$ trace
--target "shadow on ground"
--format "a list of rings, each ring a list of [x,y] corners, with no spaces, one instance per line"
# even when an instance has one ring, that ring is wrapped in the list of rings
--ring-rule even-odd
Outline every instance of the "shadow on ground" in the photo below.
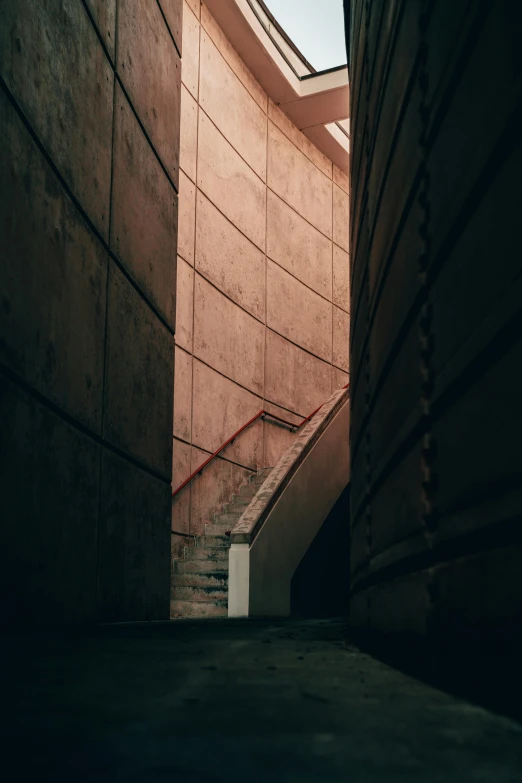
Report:
[[[48,780],[111,781],[170,780],[185,783],[252,781],[384,783],[432,781],[520,781],[522,766],[522,727],[516,722],[450,696],[381,663],[350,643],[345,620],[277,621],[237,621],[220,620],[129,626],[114,626],[80,634],[17,637],[6,642],[8,684],[4,706],[4,763],[12,772],[9,780],[20,780],[31,774]]]

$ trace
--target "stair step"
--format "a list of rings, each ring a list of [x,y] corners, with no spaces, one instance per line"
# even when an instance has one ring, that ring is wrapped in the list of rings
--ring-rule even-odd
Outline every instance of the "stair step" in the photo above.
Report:
[[[228,594],[228,588],[227,584],[203,586],[199,585],[180,585],[176,583],[171,585],[171,599],[176,600],[203,601],[214,600],[227,600]]]
[[[222,514],[217,514],[215,518],[215,522],[211,526],[209,525],[207,529],[208,531],[213,530],[218,528],[216,527],[222,527],[227,530],[231,530],[235,526],[239,520],[242,514],[224,513]]]
[[[237,506],[239,507],[248,506],[250,502],[250,498],[242,496],[241,496],[237,494],[232,496],[232,498],[230,502],[232,506]]]
[[[234,524],[239,520],[243,513],[243,510],[239,510],[235,511],[224,511],[214,516],[214,523],[220,524],[228,521]],[[227,519],[223,519],[223,517],[227,517]]]
[[[217,536],[221,537],[226,535],[226,533],[230,533],[234,528],[238,521],[237,518],[232,524],[228,523],[224,524],[214,524],[210,527],[207,528],[208,536],[216,537]]]
[[[201,546],[187,550],[185,558],[175,562],[212,562],[210,563],[228,562],[228,551],[229,547],[222,546],[215,548]]]
[[[257,492],[259,487],[258,485],[248,484],[244,484],[240,489],[238,495],[242,499],[246,499],[250,502]]]
[[[228,570],[223,570],[192,572],[178,572],[172,574],[171,589],[173,595],[178,596],[180,587],[210,588],[213,587],[228,589]]]
[[[173,570],[173,574],[179,575],[184,574],[199,574],[206,573],[213,574],[228,573],[228,549],[222,558],[220,550],[219,558],[199,560],[195,559],[187,560],[178,560],[174,561]]]
[[[231,513],[241,515],[246,509],[250,503],[250,501],[244,499],[240,501],[236,500],[224,504],[222,508],[222,513]]]
[[[269,468],[260,473],[249,477],[249,485],[258,487],[262,485],[270,474],[273,468]]]
[[[207,549],[214,548],[229,548],[231,543],[229,536],[223,535],[210,535],[198,536],[197,543],[197,548],[203,548]]]
[[[170,615],[171,619],[190,617],[210,618],[211,617],[228,617],[228,600],[198,601],[172,599],[170,602]]]

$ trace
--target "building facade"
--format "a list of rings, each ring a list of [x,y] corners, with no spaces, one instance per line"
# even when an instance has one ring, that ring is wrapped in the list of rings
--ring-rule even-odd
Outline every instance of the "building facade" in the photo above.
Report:
[[[297,424],[348,380],[349,287],[348,174],[300,131],[273,99],[283,102],[271,81],[264,88],[249,69],[251,56],[240,56],[204,1],[184,1],[181,111],[180,194],[174,413],[173,488],[179,485],[249,419],[262,408]],[[258,421],[238,438],[173,500],[172,527],[181,534],[201,535],[217,511],[256,469],[275,465],[295,434],[272,420]],[[300,74],[309,73],[308,63],[294,50],[287,50]],[[184,535],[172,537],[174,556],[186,542]]]

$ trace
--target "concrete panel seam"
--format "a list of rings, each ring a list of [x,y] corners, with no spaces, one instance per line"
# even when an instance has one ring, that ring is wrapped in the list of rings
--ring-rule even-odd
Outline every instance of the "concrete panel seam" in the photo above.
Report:
[[[155,306],[148,298],[139,286],[133,279],[110,248],[107,242],[100,233],[84,209],[79,201],[63,178],[59,170],[30,124],[21,108],[7,86],[2,76],[0,74],[0,85],[28,132],[67,195],[84,221],[132,286],[155,315],[173,336],[175,332]]]
[[[430,284],[434,283],[443,269],[445,261],[451,256],[451,252],[486,193],[488,188],[502,169],[520,138],[520,128],[522,121],[522,100],[517,105],[489,157],[482,168],[477,179],[469,191],[468,195],[447,234],[441,243],[436,256],[431,259],[428,271]]]
[[[99,42],[114,72],[115,71],[116,61],[116,47],[115,52],[114,62],[110,55],[109,51],[102,36],[94,19],[90,9],[87,4],[86,0],[81,0],[82,4],[87,15],[95,32]],[[117,17],[118,9],[118,5],[116,2],[116,19]],[[117,26],[116,29],[117,32]]]
[[[192,351],[191,374],[190,427],[190,437],[191,443],[189,463],[190,473],[193,469],[193,451],[192,442],[194,423],[194,383],[195,363],[194,359],[195,343],[195,297],[196,287],[195,283],[196,265],[197,243],[197,223],[198,205],[197,190],[199,155],[200,102],[199,101],[201,76],[201,26],[199,18],[198,21],[198,44],[197,48],[198,78],[196,102],[196,139],[195,162],[196,192],[194,206],[194,234],[193,238],[194,250],[194,275],[192,291]],[[193,511],[193,493],[194,491],[193,482],[190,482],[189,495],[189,511],[188,532],[191,533],[191,527]],[[185,11],[185,3],[183,3],[183,14]]]
[[[332,238],[327,235],[316,226],[309,221],[306,217],[299,212],[290,204],[280,194],[275,191],[268,185],[266,185],[267,190],[268,190],[279,199],[284,202],[286,206],[294,212],[301,218],[310,226],[318,232],[329,241],[332,242]]]
[[[122,273],[127,280],[144,301],[156,317],[172,336],[176,333],[172,326],[168,323],[164,317],[154,304],[150,300],[134,280],[126,268],[121,263],[112,250],[108,250],[111,259]]]
[[[106,284],[104,340],[103,353],[102,399],[101,422],[100,433],[104,432],[106,400],[107,372],[108,321],[109,315],[109,288],[111,269],[110,258],[109,254]],[[95,593],[96,616],[99,616],[99,608],[100,600],[99,591],[101,552],[101,541],[100,528],[102,520],[102,493],[103,471],[103,450],[100,456],[98,514],[96,529],[96,570]],[[111,163],[109,197],[109,211],[108,246],[111,247],[112,231],[112,217],[114,170],[114,158],[116,115],[116,102],[117,98],[116,79],[113,79],[113,103],[111,145]],[[115,10],[115,45],[114,52],[115,62],[117,62],[118,48],[118,19],[119,5],[116,1]],[[85,0],[83,2],[86,8]]]
[[[306,153],[299,149],[295,143],[285,131],[277,125],[268,117],[268,111],[267,113],[268,121],[272,123],[292,144],[299,152],[306,157],[308,161],[312,163],[319,172],[329,180],[333,181],[333,167],[332,170],[332,175],[328,176],[315,162],[312,158],[307,155]],[[298,127],[298,131],[307,138]],[[274,104],[279,108],[281,108],[279,104]],[[324,125],[322,125],[318,127],[324,127]],[[318,126],[309,126],[312,127],[316,127]],[[288,118],[291,123],[292,121]]]
[[[353,594],[374,585],[400,577],[431,569],[439,565],[467,557],[471,555],[484,554],[510,546],[519,546],[522,542],[522,528],[519,515],[504,520],[495,522],[484,528],[469,530],[462,534],[438,543],[433,547],[403,558],[359,579],[353,587]]]
[[[138,113],[135,108],[125,87],[122,80],[117,71],[115,73],[115,78],[118,82],[121,89],[138,123],[140,128],[152,151],[169,182],[177,196],[179,192],[169,172],[156,149],[140,118]]]
[[[225,141],[234,151],[243,162],[247,165],[250,170],[263,185],[266,186],[266,183],[252,167],[239,151],[236,148],[232,142],[228,139],[203,108],[199,106],[200,110],[205,116],[215,129]]]
[[[223,461],[241,468],[255,472],[258,471],[256,467],[249,466],[227,457],[222,452],[215,458]],[[214,453],[205,448],[201,446],[194,442],[190,442],[183,438],[175,435],[173,435],[173,441],[177,441],[186,445],[190,447],[193,447],[206,454],[210,456]]]
[[[325,296],[298,277],[291,271],[282,265],[275,259],[269,254],[267,254],[267,258],[273,263],[290,276],[314,294],[318,296],[326,302],[332,304],[333,300]],[[340,305],[335,304],[335,306],[347,313],[350,311]],[[333,254],[333,247],[332,249],[332,256]],[[332,279],[333,277],[333,270],[332,272]],[[333,260],[332,265],[333,267]]]
[[[365,460],[366,486],[365,493],[366,497],[365,522],[366,563],[370,564],[371,560],[372,538],[371,489],[372,475],[371,450],[371,435],[370,426],[365,427]],[[366,0],[364,65],[366,97],[366,114],[364,130],[366,165],[366,180],[364,185],[367,190],[370,168],[369,140],[368,131],[369,81],[368,35],[369,31],[369,13],[370,1]],[[371,381],[370,374],[370,343],[367,339],[364,354],[365,404],[365,415],[367,422],[369,418],[369,408]],[[369,273],[366,277],[366,295],[369,301]],[[366,335],[369,335],[369,304],[367,311]],[[366,204],[367,213],[369,208],[367,199]],[[370,244],[368,243],[368,255]]]
[[[33,387],[24,379],[0,363],[0,376],[3,375],[29,395],[49,410],[76,430],[87,436],[93,441],[147,473],[165,483],[170,485],[172,480],[171,476],[166,476],[151,466],[116,446],[72,416],[50,400],[44,395]]]
[[[421,94],[419,109],[421,120],[421,135],[419,142],[421,149],[421,180],[418,197],[418,201],[422,214],[419,232],[423,248],[419,257],[419,281],[421,289],[421,307],[419,325],[421,388],[421,409],[425,424],[422,440],[421,463],[421,501],[424,508],[423,518],[429,548],[433,545],[433,536],[436,526],[436,483],[434,457],[435,449],[431,403],[434,379],[434,373],[432,365],[433,347],[433,304],[430,297],[430,284],[427,271],[431,259],[430,206],[430,175],[427,163],[427,132],[430,112],[427,102],[428,76],[427,70],[428,46],[425,35],[430,16],[434,7],[434,0],[426,0],[419,19],[420,47],[419,85]]]
[[[178,189],[174,183],[168,171],[162,161],[141,121],[141,120],[125,88],[117,71],[116,65],[117,61],[115,47],[115,56],[114,63],[111,57],[89,9],[85,0],[81,0],[83,6],[87,14],[105,54],[114,72],[115,79],[117,79],[124,94],[139,124],[140,128],[153,152],[174,190],[178,195]],[[167,23],[162,9],[159,0],[156,0],[159,9],[175,47],[179,57],[181,58],[178,48]],[[118,3],[116,6],[116,13],[118,13]]]
[[[166,26],[173,44],[180,59],[183,57],[179,49],[176,41],[165,16],[160,0],[156,0],[159,9],[164,22]]]

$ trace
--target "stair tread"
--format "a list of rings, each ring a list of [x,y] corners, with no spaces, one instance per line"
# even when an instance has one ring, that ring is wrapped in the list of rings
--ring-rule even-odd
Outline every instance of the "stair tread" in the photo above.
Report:
[[[185,547],[184,557],[173,560],[171,579],[171,617],[223,617],[228,615],[228,554],[231,544],[230,537],[225,534],[233,529],[273,469],[266,468],[250,476],[247,482],[239,488],[228,503],[223,504],[220,511],[213,516],[213,521],[206,524],[204,534],[195,537],[195,545]]]
[[[173,591],[180,587],[209,588],[214,589],[219,587],[228,590],[228,571],[220,571],[218,572],[180,572],[172,574],[171,587]]]

